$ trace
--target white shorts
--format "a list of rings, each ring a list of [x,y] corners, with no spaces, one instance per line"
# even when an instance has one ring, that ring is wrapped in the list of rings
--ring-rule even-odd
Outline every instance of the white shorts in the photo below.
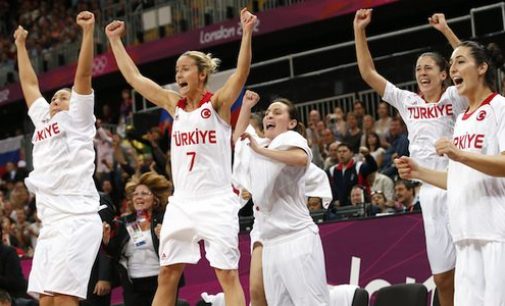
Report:
[[[329,292],[327,286],[326,279],[324,255],[320,237],[318,233],[310,229],[307,229],[283,239],[277,239],[274,241],[265,241],[263,252],[263,276],[266,299],[269,306],[282,306],[286,305],[303,306],[308,306],[329,305]]]
[[[97,212],[96,214],[67,215],[50,222],[43,221],[43,226],[40,231],[29,277],[28,293],[37,298],[42,294],[51,296],[55,294],[61,294],[78,297],[82,299],[86,298],[89,280],[92,268],[98,253],[102,238],[102,223],[99,216]]]
[[[505,306],[505,243],[499,242],[472,240],[456,242],[457,256],[457,261],[455,275],[455,296],[454,305],[463,306]]]
[[[449,271],[455,268],[456,262],[456,253],[455,248],[449,228],[449,224],[447,200],[447,195],[446,191],[428,184],[423,184],[421,188],[419,196],[422,209],[428,259],[431,269],[432,274],[437,274]]]
[[[160,236],[160,262],[162,266],[180,263],[187,263],[196,264],[201,257],[199,244],[199,240],[204,240],[206,257],[212,267],[227,270],[238,269],[240,254],[238,247],[238,238],[239,226],[238,213],[240,206],[237,195],[227,191],[217,196],[208,197],[170,197],[165,213]]]

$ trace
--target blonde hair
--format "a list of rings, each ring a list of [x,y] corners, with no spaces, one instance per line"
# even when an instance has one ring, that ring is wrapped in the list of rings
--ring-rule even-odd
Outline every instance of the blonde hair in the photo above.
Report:
[[[168,197],[172,192],[172,183],[163,176],[158,174],[155,172],[150,171],[140,175],[134,175],[128,182],[125,187],[129,207],[133,210],[132,194],[139,185],[145,185],[153,194],[154,200],[152,209],[155,210],[163,209],[166,205],[168,201]]]
[[[195,60],[199,72],[206,72],[205,84],[207,84],[209,75],[217,71],[218,68],[221,61],[219,58],[214,58],[210,52],[206,54],[202,52],[198,51],[187,51],[180,56],[187,56]]]

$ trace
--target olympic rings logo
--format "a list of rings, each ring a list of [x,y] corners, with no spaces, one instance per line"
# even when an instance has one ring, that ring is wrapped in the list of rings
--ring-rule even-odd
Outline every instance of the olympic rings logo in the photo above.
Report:
[[[100,55],[102,56],[95,57],[93,61],[92,72],[93,75],[103,74],[108,64],[108,60],[106,56],[104,55]]]

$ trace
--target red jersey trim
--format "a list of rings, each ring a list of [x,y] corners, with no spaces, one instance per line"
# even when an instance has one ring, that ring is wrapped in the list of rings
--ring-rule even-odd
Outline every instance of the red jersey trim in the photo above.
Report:
[[[197,109],[205,103],[210,101],[213,94],[212,92],[206,91],[203,95],[197,106]],[[187,98],[181,98],[177,103],[177,107],[181,108],[184,111],[187,105]]]
[[[437,102],[429,102],[425,99],[424,95],[421,94],[419,95],[425,103],[426,104],[438,104],[440,101],[445,91],[443,91],[439,96],[437,100],[435,101]]]
[[[481,107],[490,103],[492,100],[497,94],[496,92],[492,92],[488,97],[484,99],[481,103],[474,111],[470,112],[468,112],[469,107],[463,115],[462,120],[466,120]]]

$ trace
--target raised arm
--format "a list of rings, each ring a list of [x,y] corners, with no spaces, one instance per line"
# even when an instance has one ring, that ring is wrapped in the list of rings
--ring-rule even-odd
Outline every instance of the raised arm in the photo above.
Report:
[[[28,108],[30,108],[35,100],[42,96],[40,91],[39,84],[36,74],[32,66],[26,47],[26,40],[28,33],[22,26],[18,26],[14,34],[16,48],[17,50],[17,56],[19,75],[22,91]]]
[[[279,150],[266,148],[258,145],[255,139],[249,133],[244,133],[241,137],[249,139],[250,143],[250,148],[257,153],[264,156],[274,160],[285,164],[289,166],[306,167],[310,162],[307,153],[303,149],[296,147],[286,150]]]
[[[238,139],[245,131],[250,122],[251,110],[256,104],[260,98],[258,94],[252,91],[247,90],[244,95],[242,105],[232,138],[235,144]]]
[[[394,160],[394,161],[399,173],[400,177],[404,179],[418,179],[430,184],[438,187],[443,189],[447,189],[447,171],[440,171],[427,168],[419,166],[412,158],[404,156],[401,157]]]
[[[496,177],[505,177],[505,151],[498,155],[486,155],[478,153],[463,151],[457,148],[452,141],[446,138],[441,138],[436,142],[435,147],[438,154],[445,154],[448,158],[466,165],[485,174]]]
[[[95,19],[93,13],[86,11],[81,11],[76,18],[76,23],[82,28],[82,39],[76,71],[74,79],[74,89],[77,94],[88,95],[92,93],[92,70],[93,60],[94,38],[94,33]]]
[[[116,20],[107,25],[105,31],[109,41],[118,66],[122,74],[128,83],[144,97],[153,103],[164,108],[173,116],[175,112],[175,107],[177,102],[180,98],[179,94],[173,91],[164,89],[160,86],[150,79],[143,76],[127,52],[121,40],[121,37],[125,30],[125,26],[124,22]]]
[[[361,9],[356,12],[355,18],[353,23],[355,39],[356,56],[360,73],[363,80],[381,96],[383,96],[386,88],[387,80],[376,71],[375,66],[370,51],[369,51],[365,29],[371,21],[372,9]]]
[[[443,13],[435,13],[430,17],[428,18],[429,24],[442,33],[446,38],[450,44],[453,49],[457,47],[457,46],[460,42],[459,38],[458,38],[449,26],[447,22]]]
[[[237,63],[237,67],[235,71],[228,79],[222,87],[215,94],[212,101],[214,108],[225,118],[229,117],[225,114],[230,112],[231,106],[239,95],[246,82],[250,69],[252,54],[251,46],[252,34],[257,18],[246,9],[248,8],[243,8],[241,12],[242,38]]]

